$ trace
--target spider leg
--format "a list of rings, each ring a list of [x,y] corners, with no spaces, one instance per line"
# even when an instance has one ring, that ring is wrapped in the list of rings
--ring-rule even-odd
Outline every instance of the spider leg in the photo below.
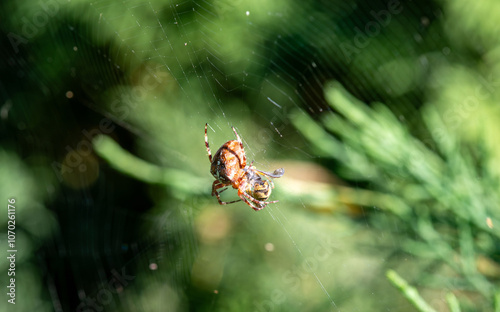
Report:
[[[259,204],[259,206],[256,205],[249,201],[248,200],[245,196],[246,193],[238,191],[238,195],[241,199],[242,200],[253,209],[256,211],[258,211],[262,209],[267,206],[267,204],[261,205],[263,204]]]
[[[220,193],[216,191],[215,194],[218,201],[220,205],[224,205],[234,203],[241,201],[241,199],[236,200],[228,202],[221,201],[219,194]]]
[[[212,190],[212,196],[216,195],[215,194],[215,192],[219,193],[219,194],[223,192],[228,189],[228,185],[221,184],[221,182],[218,182],[215,188],[217,190]],[[219,188],[223,188],[222,190],[218,190]]]
[[[226,188],[228,187],[224,188],[223,189],[219,191],[220,190],[216,191],[219,193],[217,194],[220,194],[229,188]]]
[[[212,188],[212,196],[214,196],[217,192],[218,194],[217,189],[218,189],[229,186],[228,184],[225,184],[217,180],[216,179],[213,183]]]
[[[233,203],[241,201],[242,200],[237,200],[228,202],[224,202],[220,199],[220,195],[219,194],[228,189],[226,188],[231,185],[229,184],[225,184],[221,182],[216,180],[217,181],[214,181],[212,188],[212,196],[214,196],[215,195],[220,205],[224,205]],[[221,188],[225,188],[219,192],[219,191],[216,190]]]
[[[260,210],[267,206],[268,204],[280,202],[278,200],[274,201],[261,201],[257,200],[250,195],[245,192],[239,191],[238,192],[238,196],[245,202],[255,210]],[[251,204],[248,200],[256,204],[258,204],[258,207],[256,207],[256,205]]]
[[[244,155],[244,149],[243,144],[240,137],[236,131],[234,127],[232,127],[232,129],[236,136],[237,140],[240,144],[241,149],[242,149]],[[245,161],[246,163],[246,160]],[[241,161],[240,162],[241,164]]]
[[[232,129],[236,136],[238,141],[241,143],[242,142],[241,139],[236,131],[234,127],[232,127]]]
[[[231,204],[234,203],[242,201],[240,199],[228,202],[225,202],[221,201],[218,197],[219,203],[221,205]]]
[[[205,142],[207,150],[210,163],[212,163],[212,156],[208,141],[207,130],[207,125],[208,125],[206,122],[205,129]]]
[[[242,192],[243,195],[247,198],[253,202],[261,205],[266,204],[266,205],[271,203],[275,203],[279,202],[278,200],[272,201],[260,201],[254,198],[245,192]]]

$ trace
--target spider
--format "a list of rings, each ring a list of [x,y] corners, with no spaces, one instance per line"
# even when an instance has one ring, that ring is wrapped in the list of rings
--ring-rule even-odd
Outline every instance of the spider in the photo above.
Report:
[[[237,140],[231,140],[223,144],[215,154],[213,158],[211,152],[208,141],[207,128],[207,123],[205,126],[205,142],[211,167],[210,171],[215,179],[212,186],[212,196],[216,196],[220,205],[230,204],[242,200],[256,211],[261,210],[269,204],[279,202],[277,201],[267,201],[274,185],[270,178],[279,178],[284,175],[284,169],[280,168],[271,173],[258,170],[253,165],[253,161],[248,167],[246,161],[246,157],[242,142],[234,127],[232,129],[236,136]],[[226,190],[229,185],[238,190],[239,200],[227,202],[221,201],[219,194]]]

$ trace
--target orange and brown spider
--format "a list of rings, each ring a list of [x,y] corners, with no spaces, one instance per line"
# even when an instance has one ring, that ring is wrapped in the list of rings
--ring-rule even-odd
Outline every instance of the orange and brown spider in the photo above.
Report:
[[[208,141],[207,128],[207,123],[205,126],[205,142],[211,167],[210,171],[215,179],[212,186],[212,196],[216,196],[219,203],[222,205],[234,203],[242,200],[256,211],[261,210],[269,204],[279,202],[277,201],[265,201],[270,197],[271,191],[274,185],[270,178],[278,178],[284,175],[284,168],[278,169],[271,173],[258,170],[251,164],[247,166],[246,161],[246,157],[242,142],[234,127],[231,127],[236,136],[237,140],[231,140],[222,145],[212,159],[212,156]],[[239,200],[228,202],[221,201],[219,194],[226,190],[229,185],[238,190]],[[218,191],[221,188],[225,189]]]

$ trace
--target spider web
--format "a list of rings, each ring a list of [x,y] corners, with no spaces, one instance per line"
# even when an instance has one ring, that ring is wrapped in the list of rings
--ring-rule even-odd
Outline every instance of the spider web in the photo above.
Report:
[[[211,130],[210,137],[235,124],[238,128],[243,114],[228,114],[222,98],[233,97],[259,102],[263,114],[258,114],[262,118],[261,127],[267,127],[259,151],[242,136],[248,157],[257,158],[256,165],[267,161],[258,154],[266,154],[270,141],[282,147],[282,152],[299,152],[311,157],[304,149],[297,146],[297,138],[286,135],[292,130],[287,118],[287,107],[300,108],[299,103],[308,102],[303,96],[295,94],[298,79],[308,83],[307,75],[313,75],[312,71],[317,66],[315,62],[300,60],[301,52],[290,60],[285,60],[278,50],[287,50],[291,45],[283,37],[291,37],[294,30],[287,26],[290,16],[284,16],[283,11],[294,3],[273,3],[272,11],[262,12],[255,4],[240,2],[220,2],[215,4],[204,1],[172,2],[168,4],[135,2],[125,3],[125,7],[112,5],[109,1],[97,1],[90,5],[100,17],[97,23],[108,24],[128,16],[133,22],[123,29],[116,30],[114,42],[119,43],[112,52],[118,55],[133,54],[144,62],[154,62],[157,70],[165,71],[172,76],[186,100],[190,103],[200,102],[207,106],[211,116],[208,120]],[[301,267],[292,273],[282,270],[280,285],[289,276],[307,275],[304,279],[312,278],[318,291],[323,294],[317,301],[325,301],[332,311],[338,309],[328,287],[318,275],[320,270],[310,264],[317,259],[308,260],[302,246],[304,242],[297,241],[290,229],[299,226],[288,221],[285,214],[277,207],[269,207],[260,219],[272,218],[271,227],[280,227],[297,253]],[[223,39],[213,35],[218,31],[224,32],[222,18],[236,19],[241,26],[232,36],[253,38],[247,44],[242,44],[244,51],[232,51],[224,46]],[[274,290],[269,298],[256,295],[248,308],[278,310],[283,302],[282,296],[295,284],[289,283]],[[253,15],[274,15],[272,22],[283,27],[267,33],[253,26]],[[196,242],[182,234],[178,241],[179,246],[196,246]],[[138,46],[135,40],[145,33],[153,33],[148,42]],[[321,86],[318,82],[325,79],[316,75],[314,95],[318,99]],[[272,236],[266,238],[270,241],[260,248],[281,248],[274,245]],[[258,70],[270,65],[272,70],[263,78]],[[198,207],[187,204],[182,207],[191,215]],[[187,253],[187,258],[195,259],[201,252],[194,250]],[[312,100],[310,109],[317,111],[323,110]],[[160,245],[163,239],[159,238],[151,246]],[[190,127],[204,124],[202,118],[199,123],[193,122]],[[193,220],[192,215],[186,222],[186,229]],[[329,235],[318,235],[324,241]],[[201,91],[192,96],[192,89]],[[328,246],[327,252],[332,252],[332,246]],[[186,280],[173,280],[181,284]],[[205,164],[199,170],[207,170]],[[161,217],[169,220],[171,215]],[[201,94],[201,99],[194,97]],[[174,228],[170,225],[164,228]],[[221,290],[220,296],[225,296]],[[212,308],[218,310],[217,305]]]
[[[377,289],[384,277],[375,276],[386,260],[381,254],[370,258],[372,240],[399,247],[399,242],[383,235],[373,237],[368,224],[333,213],[335,203],[323,206],[311,201],[309,191],[300,192],[290,200],[286,198],[292,191],[282,189],[294,185],[285,180],[311,180],[311,184],[299,184],[304,188],[317,186],[316,181],[342,183],[330,172],[317,165],[309,166],[310,161],[332,167],[301,134],[289,116],[296,114],[319,116],[330,109],[323,96],[323,85],[330,80],[343,80],[350,92],[368,101],[377,99],[377,82],[358,81],[359,71],[377,64],[355,65],[354,58],[363,59],[364,48],[356,45],[357,28],[365,29],[366,22],[379,23],[377,35],[364,35],[376,49],[379,32],[398,38],[418,31],[410,29],[405,35],[396,32],[400,11],[386,15],[369,14],[388,10],[389,1],[370,6],[363,2],[305,1],[120,1],[47,2],[47,15],[59,22],[60,28],[48,23],[39,27],[40,35],[58,45],[54,57],[66,62],[71,76],[79,82],[73,91],[75,100],[102,119],[107,117],[118,126],[107,135],[122,138],[121,145],[137,157],[157,166],[176,169],[206,179],[205,189],[191,193],[133,182],[108,168],[104,177],[125,179],[125,190],[140,189],[151,197],[150,202],[138,203],[136,198],[127,204],[119,184],[108,185],[100,177],[92,192],[78,194],[86,209],[80,230],[93,230],[92,218],[99,218],[96,237],[82,240],[87,246],[69,247],[84,254],[69,272],[76,290],[71,294],[60,293],[62,282],[48,274],[53,306],[90,308],[93,302],[106,310],[201,311],[239,310],[272,311],[334,311],[363,309],[368,300],[377,309],[394,308],[395,300]],[[211,179],[208,175],[209,164],[203,146],[203,125],[209,123],[209,140],[213,154],[224,142],[234,138],[230,127],[234,125],[242,139],[248,159],[259,169],[271,172],[285,166],[285,177],[276,181],[271,200],[281,200],[256,214],[244,202],[218,208],[215,198],[207,200]],[[101,253],[91,256],[83,250],[99,239],[112,241],[95,248]],[[393,46],[392,52],[382,50],[378,56],[382,62],[404,52]],[[68,86],[42,81],[52,93],[63,93]],[[117,292],[111,291],[114,277],[122,281]],[[395,108],[403,114],[412,114],[412,108]],[[144,230],[127,234],[127,228],[134,226]],[[36,19],[36,8],[23,15]],[[364,208],[357,207],[359,219],[363,221]],[[389,94],[398,92],[397,87],[384,89]],[[233,191],[227,190],[223,195],[234,199]],[[380,217],[383,224],[391,224],[392,219]],[[123,139],[126,131],[133,134],[131,140]],[[48,252],[59,253],[53,245]],[[411,2],[399,4],[406,9]]]
[[[308,154],[285,137],[276,125],[286,132],[287,119],[285,106],[299,107],[299,103],[303,98],[288,94],[295,88],[295,82],[280,78],[284,66],[300,79],[305,79],[305,75],[300,73],[288,62],[269,60],[276,54],[274,45],[286,49],[277,42],[283,36],[289,36],[285,31],[275,34],[258,34],[268,39],[256,37],[245,49],[256,49],[250,55],[242,56],[224,50],[222,42],[216,42],[205,34],[217,32],[221,16],[240,14],[236,17],[243,26],[241,30],[247,36],[257,31],[252,25],[251,14],[264,14],[250,9],[242,12],[242,8],[253,6],[239,2],[221,2],[217,8],[209,2],[192,2],[172,3],[167,6],[162,4],[157,8],[151,3],[126,6],[125,14],[136,17],[143,9],[143,5],[149,7],[149,22],[138,18],[131,29],[116,33],[117,40],[120,44],[116,49],[119,54],[131,51],[144,61],[152,61],[160,64],[160,69],[165,70],[172,75],[188,102],[195,102],[189,91],[194,88],[202,91],[202,100],[214,115],[209,121],[210,129],[214,130],[214,125],[219,131],[239,123],[237,118],[226,115],[221,97],[239,93],[274,106],[263,108],[267,114],[264,118],[266,126],[275,133],[266,132],[272,141],[289,150],[295,150]],[[301,271],[314,277],[318,290],[322,291],[331,309],[338,309],[331,295],[311,265],[310,260],[306,260],[303,251],[288,229],[291,225],[278,207],[269,207],[266,213],[276,222],[274,226],[280,226],[299,255],[299,261],[303,261]],[[256,297],[250,308],[272,310],[279,307],[281,300]],[[150,40],[140,51],[131,47],[133,41],[143,33],[152,32],[158,35],[157,39]],[[276,66],[270,73],[270,78],[265,77],[263,84],[258,73],[252,73],[252,63],[256,63],[255,67]],[[99,23],[106,23],[122,18],[123,10],[117,10],[118,16],[99,14]],[[258,153],[266,152],[266,147],[257,151],[244,140],[247,154],[256,157]],[[289,3],[278,3],[276,8],[278,12],[267,12],[268,15],[276,15],[276,19],[285,19],[280,11]],[[103,8],[110,12],[108,1],[92,3],[92,8],[99,12]],[[280,97],[274,99],[262,92],[264,83],[271,94],[276,94]],[[300,60],[300,66],[310,72],[316,64],[305,64]],[[182,236],[179,242],[181,246],[197,244],[191,240],[185,242]],[[229,85],[224,82],[230,79],[232,83],[236,80],[239,85]],[[177,56],[185,54],[188,60],[182,60]],[[191,24],[197,29],[192,33]],[[315,110],[322,110],[313,103]],[[262,39],[273,43],[261,43]],[[266,160],[259,156],[261,162]],[[193,209],[187,204],[187,209]],[[196,253],[191,255],[196,258]],[[271,242],[267,246],[273,246]]]

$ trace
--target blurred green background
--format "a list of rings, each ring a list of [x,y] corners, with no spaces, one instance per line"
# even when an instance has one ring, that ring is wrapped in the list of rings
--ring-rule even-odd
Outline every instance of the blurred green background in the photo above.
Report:
[[[4,210],[0,215],[0,286],[9,286],[8,199],[16,199],[16,305],[9,303],[7,293],[0,302],[0,311],[500,311],[500,191],[499,187],[500,63],[500,3],[496,1],[309,1],[287,0],[124,1],[6,0],[1,3],[0,160],[0,192]],[[257,213],[242,202],[221,207],[210,194],[213,179],[204,143],[204,123],[209,123],[208,138],[213,154],[224,142],[234,139],[233,125],[243,140],[248,160],[265,172],[284,167],[285,176],[276,180],[270,200],[280,200]],[[224,200],[236,199],[236,190],[225,191]]]

